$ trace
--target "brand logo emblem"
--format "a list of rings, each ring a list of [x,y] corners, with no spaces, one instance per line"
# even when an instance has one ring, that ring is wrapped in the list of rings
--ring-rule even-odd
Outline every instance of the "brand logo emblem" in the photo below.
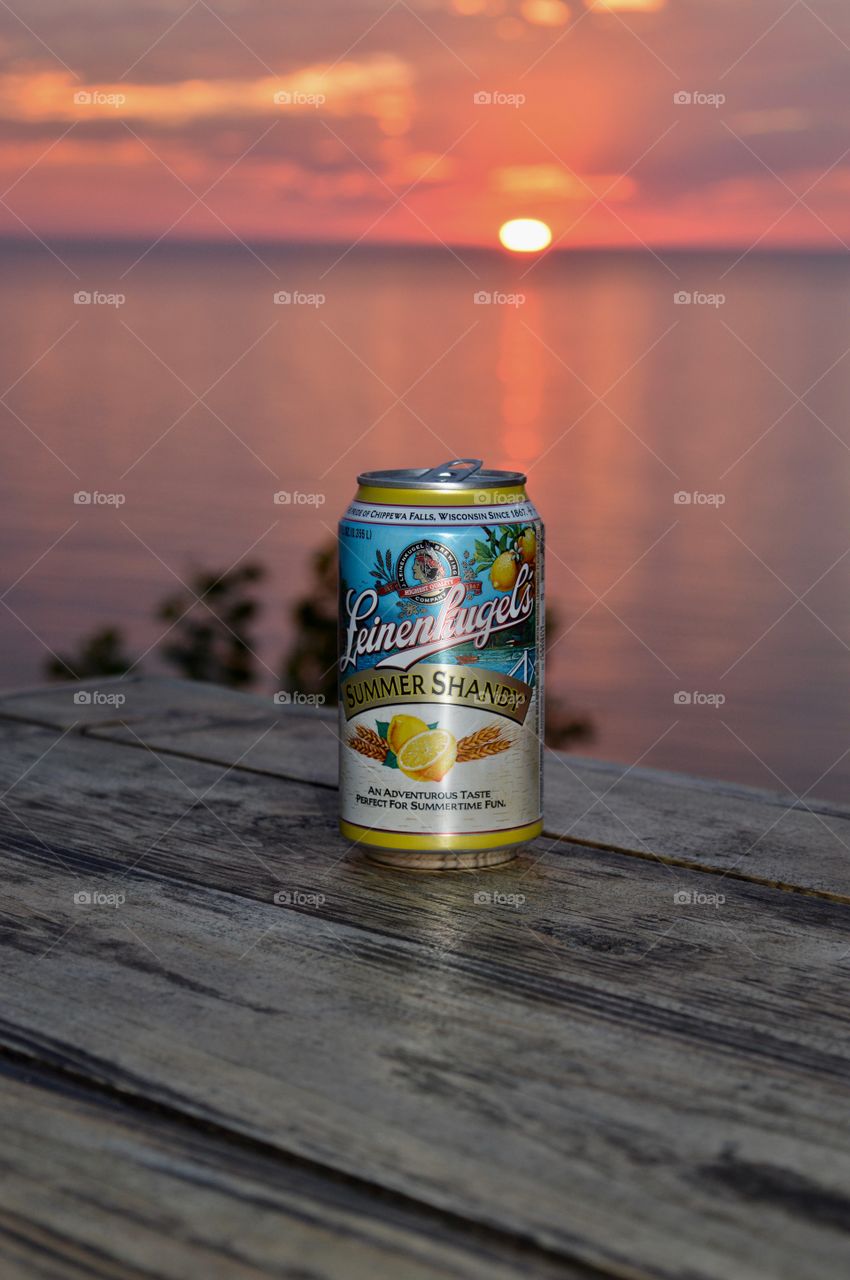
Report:
[[[396,573],[398,596],[418,602],[430,604],[443,601],[452,587],[460,581],[460,573],[457,559],[452,550],[444,544],[427,540],[420,540],[408,546],[399,556]]]

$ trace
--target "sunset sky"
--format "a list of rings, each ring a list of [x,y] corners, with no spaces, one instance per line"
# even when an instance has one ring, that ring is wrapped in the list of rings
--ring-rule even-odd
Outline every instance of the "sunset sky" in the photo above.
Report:
[[[7,236],[279,240],[439,243],[492,246],[505,219],[536,216],[551,225],[556,248],[609,245],[817,246],[841,250],[850,241],[850,4],[845,0],[399,0],[304,0],[291,6],[244,0],[10,0],[0,8],[0,233]]]

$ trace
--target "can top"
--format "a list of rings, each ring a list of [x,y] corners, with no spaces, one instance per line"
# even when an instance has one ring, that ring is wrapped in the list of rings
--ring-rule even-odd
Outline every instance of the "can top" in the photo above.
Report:
[[[483,489],[494,487],[524,485],[527,477],[522,472],[484,469],[482,459],[454,459],[429,468],[418,468],[370,471],[359,474],[356,480],[360,486],[388,488],[457,491]]]

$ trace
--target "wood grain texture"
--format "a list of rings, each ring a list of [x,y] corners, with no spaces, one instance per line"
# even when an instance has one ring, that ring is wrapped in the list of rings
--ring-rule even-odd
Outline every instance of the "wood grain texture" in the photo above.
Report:
[[[407,876],[372,868],[350,855],[335,833],[335,799],[329,789],[215,766],[23,725],[8,725],[0,763],[6,786],[23,775],[0,809],[5,905],[0,1045],[105,1083],[129,1099],[144,1098],[340,1172],[620,1276],[772,1278],[847,1274],[850,1212],[850,1037],[844,997],[847,910],[843,905],[585,848],[541,841],[514,867],[473,875]],[[73,894],[94,889],[127,895],[121,907],[79,907]],[[493,894],[525,894],[519,907],[493,901]],[[698,896],[723,891],[727,902],[712,906]],[[676,891],[698,895],[689,905],[675,902]]]
[[[39,1280],[64,1276],[175,1280],[250,1280],[283,1275],[321,1280],[345,1280],[362,1275],[375,1280],[516,1280],[523,1276],[587,1280],[586,1270],[518,1248],[499,1234],[478,1232],[343,1180],[324,1177],[314,1171],[155,1110],[130,1108],[110,1097],[61,1078],[0,1060],[0,1122],[3,1134],[3,1193],[0,1208],[0,1269],[5,1280]]]
[[[640,768],[632,769],[547,750],[545,762],[545,832],[550,840],[567,840],[764,883],[831,895],[850,901],[850,808],[816,801],[796,802],[794,797]],[[119,719],[114,708],[85,707],[87,731],[137,747],[144,743],[163,753],[181,755],[243,769],[335,787],[337,782],[337,735],[335,714],[276,708],[269,697],[250,697],[184,681],[151,679],[131,683]],[[65,729],[74,723],[71,685],[0,699],[0,716],[8,714]]]
[[[95,725],[131,723],[139,720],[167,716],[178,711],[182,714],[208,716],[214,713],[225,719],[231,710],[256,715],[274,708],[273,698],[243,693],[201,682],[164,677],[132,676],[126,677],[99,678],[76,682],[60,682],[30,690],[0,694],[0,717],[64,729],[85,729]],[[113,695],[119,695],[124,701],[116,705]],[[81,702],[76,695],[84,695],[90,700]]]

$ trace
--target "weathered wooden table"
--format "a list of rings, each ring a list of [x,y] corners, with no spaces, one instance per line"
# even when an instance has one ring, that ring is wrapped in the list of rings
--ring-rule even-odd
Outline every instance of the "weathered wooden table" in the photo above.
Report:
[[[2,943],[2,1236],[0,1274],[5,1277],[261,1277],[422,1280],[432,1277],[846,1278],[850,1264],[850,1050],[846,982],[850,961],[850,810],[549,754],[546,834],[517,863],[485,872],[410,874],[374,868],[337,837],[335,722],[202,685],[147,679],[54,688],[0,699],[4,905]]]

